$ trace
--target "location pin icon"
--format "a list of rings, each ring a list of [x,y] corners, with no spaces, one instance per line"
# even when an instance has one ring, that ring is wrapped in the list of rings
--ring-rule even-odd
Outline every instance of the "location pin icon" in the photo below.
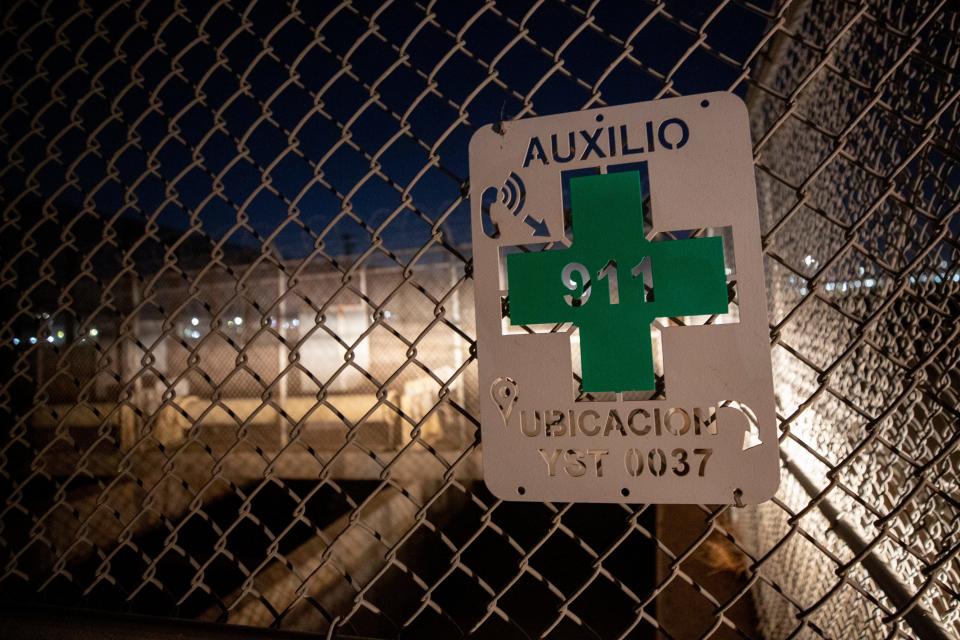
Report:
[[[512,379],[507,377],[499,377],[491,384],[491,395],[500,412],[505,428],[508,426],[508,422],[514,406],[518,399],[518,391],[516,382]]]

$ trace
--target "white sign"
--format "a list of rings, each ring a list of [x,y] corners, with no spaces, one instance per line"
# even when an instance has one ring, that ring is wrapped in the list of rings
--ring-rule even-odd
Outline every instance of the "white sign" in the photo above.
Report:
[[[755,179],[746,107],[734,94],[712,93],[515,121],[482,128],[471,139],[469,154],[484,474],[491,492],[506,500],[671,503],[757,503],[771,498],[779,482],[778,447]]]

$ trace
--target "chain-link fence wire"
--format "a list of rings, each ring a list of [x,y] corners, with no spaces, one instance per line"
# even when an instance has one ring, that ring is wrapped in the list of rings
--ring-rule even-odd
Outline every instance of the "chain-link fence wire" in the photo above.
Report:
[[[344,2],[322,3],[10,3],[0,36],[2,257],[2,437],[1,588],[8,599],[374,636],[663,637],[943,637],[960,632],[957,521],[958,357],[958,9],[952,2],[579,2]],[[479,481],[479,441],[465,141],[485,122],[711,90],[736,90],[750,105],[764,237],[783,458],[782,486],[774,501],[756,508],[508,504],[493,498]]]
[[[958,542],[958,356],[958,196],[960,189],[957,136],[958,14],[935,3],[897,3],[884,7],[835,3],[831,11],[808,10],[795,21],[797,36],[779,52],[785,62],[769,75],[771,90],[754,104],[757,166],[764,220],[775,366],[786,468],[777,504],[752,511],[750,530],[761,550],[779,548],[768,573],[805,605],[803,621],[831,636],[883,636],[913,603],[954,633],[960,632]],[[781,598],[762,588],[756,593],[761,611],[781,613],[762,618],[767,635],[786,636],[795,625]],[[885,570],[900,584],[886,584]]]

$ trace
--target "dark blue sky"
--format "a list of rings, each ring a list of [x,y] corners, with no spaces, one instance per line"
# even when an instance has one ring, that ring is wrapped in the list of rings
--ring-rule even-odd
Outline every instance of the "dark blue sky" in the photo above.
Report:
[[[450,211],[468,176],[466,144],[476,127],[521,113],[524,97],[549,73],[530,101],[538,115],[579,109],[590,99],[590,89],[624,50],[619,41],[646,23],[631,43],[633,60],[621,60],[599,85],[603,101],[613,104],[652,99],[664,90],[662,79],[696,42],[698,30],[719,2],[668,2],[664,12],[649,2],[602,1],[593,14],[594,26],[582,27],[588,1],[549,0],[524,21],[532,1],[509,1],[481,12],[482,1],[438,1],[431,20],[417,2],[395,2],[379,13],[381,2],[358,0],[337,12],[335,2],[302,3],[292,18],[287,4],[259,2],[246,14],[235,8],[188,2],[182,15],[168,2],[152,2],[142,11],[118,6],[101,21],[101,35],[93,38],[93,18],[73,15],[69,3],[55,3],[44,25],[28,33],[27,27],[44,18],[34,7],[18,9],[12,21],[32,55],[19,57],[6,72],[20,81],[2,99],[20,105],[2,126],[8,132],[34,133],[1,142],[20,162],[1,179],[5,206],[19,193],[30,192],[15,205],[23,217],[49,209],[77,233],[79,251],[99,240],[105,225],[118,230],[120,250],[139,229],[158,227],[142,250],[162,253],[178,236],[191,235],[180,251],[202,254],[219,241],[254,256],[265,239],[286,259],[307,258],[322,239],[326,254],[358,253],[370,246],[372,231],[401,208],[382,233],[386,249],[397,252],[419,247],[430,239],[432,225],[441,219],[445,244],[462,247],[470,241],[468,205],[464,202]],[[706,28],[706,41],[672,74],[673,90],[683,94],[732,88],[740,69],[719,56],[745,61],[763,33],[766,19],[758,9],[730,2]],[[556,71],[553,55],[579,29],[562,54],[564,72]],[[496,59],[497,77],[508,89],[489,81],[488,63]],[[536,44],[518,36],[521,21]],[[15,53],[16,38],[2,39],[8,49]],[[462,29],[461,49],[448,57]],[[62,44],[55,47],[57,29],[62,29]],[[38,167],[33,190],[28,175]],[[734,90],[745,94],[743,81]]]

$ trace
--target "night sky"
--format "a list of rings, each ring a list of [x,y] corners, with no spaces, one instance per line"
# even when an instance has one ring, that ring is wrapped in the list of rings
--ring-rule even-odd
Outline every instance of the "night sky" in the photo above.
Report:
[[[468,257],[470,239],[468,205],[462,198],[468,174],[466,145],[473,131],[484,124],[523,115],[557,113],[601,104],[590,97],[600,76],[600,100],[613,105],[669,95],[731,89],[745,96],[746,82],[738,82],[739,66],[757,46],[767,19],[762,5],[728,4],[714,16],[718,2],[675,2],[663,10],[644,2],[600,2],[587,26],[583,24],[588,2],[548,1],[526,19],[532,1],[503,2],[484,11],[482,2],[440,1],[429,18],[421,3],[359,0],[337,11],[335,1],[297,4],[259,2],[247,11],[231,5],[157,2],[114,7],[101,17],[76,12],[72,3],[16,7],[6,21],[11,36],[3,37],[2,151],[8,162],[0,179],[5,217],[4,250],[16,250],[26,229],[36,238],[62,238],[67,228],[70,248],[106,274],[130,251],[142,270],[155,269],[164,253],[173,250],[184,265],[208,261],[219,244],[226,261],[246,262],[265,252],[290,261],[363,253],[379,233],[385,250],[400,256],[429,242],[435,225],[444,232],[441,243]],[[620,57],[627,37],[634,57],[607,68]],[[705,43],[687,57],[708,17]],[[560,66],[553,56],[564,45]],[[102,237],[117,236],[104,248]]]

